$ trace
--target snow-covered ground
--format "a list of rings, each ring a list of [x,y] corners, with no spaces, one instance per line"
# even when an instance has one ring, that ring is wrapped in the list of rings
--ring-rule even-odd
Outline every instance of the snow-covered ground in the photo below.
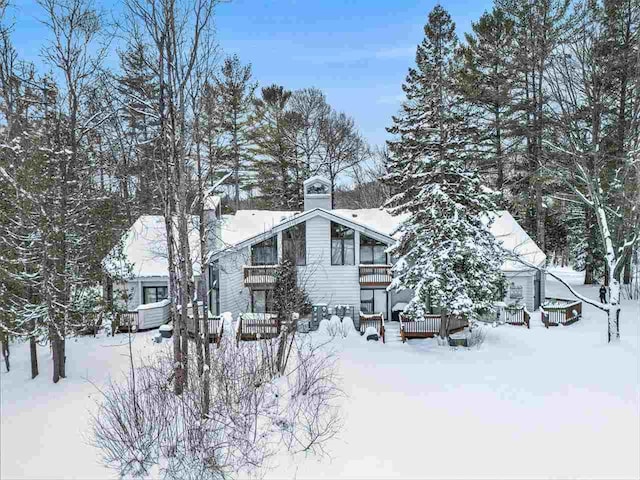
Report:
[[[586,305],[583,320],[571,326],[545,329],[536,313],[530,329],[508,326],[487,329],[485,341],[479,348],[453,349],[438,346],[434,340],[395,341],[392,325],[387,344],[367,342],[355,335],[336,342],[345,397],[343,410],[345,424],[339,438],[328,444],[330,458],[277,458],[266,476],[274,478],[461,478],[537,478],[541,477],[640,478],[640,418],[639,335],[640,313],[638,302],[625,302],[621,321],[622,341],[617,345],[607,345],[605,315]],[[12,372],[0,374],[1,415],[0,434],[0,478],[112,478],[116,475],[100,465],[97,452],[89,443],[87,424],[89,412],[98,396],[96,386],[127,368],[126,334],[112,338],[82,338],[68,342],[68,378],[53,386],[50,380],[50,361],[47,349],[40,349],[41,377],[29,380],[28,345],[12,345]],[[134,348],[138,354],[150,354],[159,347],[151,342],[153,331],[135,335]],[[547,295],[568,296],[564,287],[549,278]],[[581,275],[564,270],[561,275],[580,286]],[[579,286],[580,291],[596,296],[596,288]]]

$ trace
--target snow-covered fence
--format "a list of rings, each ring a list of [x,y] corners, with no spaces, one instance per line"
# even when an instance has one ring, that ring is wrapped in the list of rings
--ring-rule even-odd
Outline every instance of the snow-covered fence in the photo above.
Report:
[[[545,302],[541,307],[541,319],[545,327],[561,325],[569,325],[581,319],[582,315],[582,302],[558,298],[545,298]]]
[[[530,313],[526,309],[524,305],[512,305],[503,307],[503,317],[505,322],[512,325],[526,325],[527,328],[530,328]]]
[[[385,328],[384,317],[382,313],[372,314],[362,314],[361,312],[359,320],[359,333],[364,334],[369,326],[370,327],[374,328],[378,334],[382,339],[383,343],[385,343]]]
[[[279,335],[281,330],[281,323],[277,314],[271,313],[242,313],[238,318],[236,325],[236,340],[238,344],[241,341],[273,338]]]
[[[403,343],[408,339],[415,338],[429,338],[433,337],[439,333],[442,319],[440,314],[429,314],[417,320],[410,318],[404,314],[400,314],[400,332]],[[468,325],[467,319],[462,316],[454,316],[449,319],[448,329],[450,333],[461,330]]]

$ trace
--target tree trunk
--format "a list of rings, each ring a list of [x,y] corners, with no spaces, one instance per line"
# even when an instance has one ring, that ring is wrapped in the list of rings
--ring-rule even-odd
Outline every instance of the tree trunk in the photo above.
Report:
[[[38,369],[37,346],[35,335],[36,334],[32,333],[29,339],[30,345],[30,358],[32,379],[36,377],[39,373]],[[31,319],[31,330],[35,333],[35,319]]]
[[[441,316],[441,322],[439,331],[439,335],[440,337],[443,341],[447,339],[449,335],[449,323],[450,315],[447,313],[442,313]]]
[[[2,355],[4,359],[6,370],[8,373],[10,370],[10,356],[9,341],[9,337],[8,333],[4,332],[0,337],[0,342],[2,345]]]

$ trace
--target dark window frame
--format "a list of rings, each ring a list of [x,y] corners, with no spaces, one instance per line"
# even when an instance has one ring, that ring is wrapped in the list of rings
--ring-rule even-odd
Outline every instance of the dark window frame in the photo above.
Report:
[[[163,300],[168,298],[168,285],[155,285],[153,286],[142,286],[142,304],[156,303]],[[146,291],[155,290],[155,296],[156,300],[147,302],[147,298]],[[163,298],[158,299],[158,289],[164,289],[165,294]]]
[[[275,265],[278,263],[277,240],[277,235],[268,238],[251,246],[251,264],[257,266]],[[268,251],[270,257],[267,262],[259,258],[258,250],[264,249],[264,251]]]
[[[386,308],[384,312],[380,312],[386,317],[389,306],[389,293],[386,289],[382,288],[360,288],[360,309],[364,314],[368,314],[381,313],[374,311],[375,305],[375,292],[380,291],[385,293],[385,304]],[[371,300],[362,300],[362,294],[366,291],[373,292]],[[366,311],[366,309],[363,309],[363,303],[370,304],[370,311]]]
[[[273,291],[272,289],[251,289],[250,297],[251,307],[251,313],[273,313],[274,306]],[[256,302],[255,301],[255,294],[258,292],[265,292],[265,312],[256,312],[255,309]]]
[[[330,227],[331,241],[330,245],[331,249],[331,265],[335,266],[346,265],[355,265],[355,230],[335,222],[331,222]],[[351,243],[351,263],[345,262],[345,244],[349,242]],[[334,253],[335,245],[340,245],[340,262],[338,263],[334,261],[335,256]]]
[[[360,264],[369,265],[388,265],[388,255],[385,251],[389,246],[383,242],[376,240],[361,233],[360,236]],[[375,256],[376,247],[383,247],[383,251],[384,259],[383,263],[376,262],[376,254]],[[364,250],[370,250],[371,256],[371,261],[363,261],[363,256],[362,254]]]
[[[212,312],[215,315],[220,315],[220,288],[219,281],[220,277],[219,268],[219,263],[216,259],[216,261],[209,265],[209,282],[208,303],[208,307],[211,312],[212,300],[212,297],[214,290],[216,294],[215,297],[215,312],[216,313]]]
[[[287,229],[282,232],[282,237],[283,259],[287,259],[292,249],[295,254],[296,262],[297,266],[306,266],[306,222],[302,222]]]

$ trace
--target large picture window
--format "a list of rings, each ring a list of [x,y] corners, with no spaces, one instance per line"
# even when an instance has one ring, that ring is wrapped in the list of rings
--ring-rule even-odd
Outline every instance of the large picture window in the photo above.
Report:
[[[251,311],[254,313],[273,313],[273,290],[257,290],[253,289],[255,290],[251,290]]]
[[[360,264],[368,264],[383,265],[387,264],[387,256],[385,252],[387,245],[381,242],[361,234],[360,235]]]
[[[143,286],[143,304],[155,303],[168,298],[168,290],[167,286]]]
[[[387,310],[387,291],[384,289],[362,289],[360,293],[361,299],[361,311],[366,314],[381,313],[386,316]]]
[[[288,259],[295,262],[296,265],[306,265],[306,223],[300,223],[282,232],[283,259]]]
[[[274,265],[278,263],[277,256],[277,236],[273,236],[259,243],[252,246],[251,255],[252,265]]]
[[[354,235],[354,230],[337,223],[331,222],[331,261],[332,265],[355,265],[355,260]]]

